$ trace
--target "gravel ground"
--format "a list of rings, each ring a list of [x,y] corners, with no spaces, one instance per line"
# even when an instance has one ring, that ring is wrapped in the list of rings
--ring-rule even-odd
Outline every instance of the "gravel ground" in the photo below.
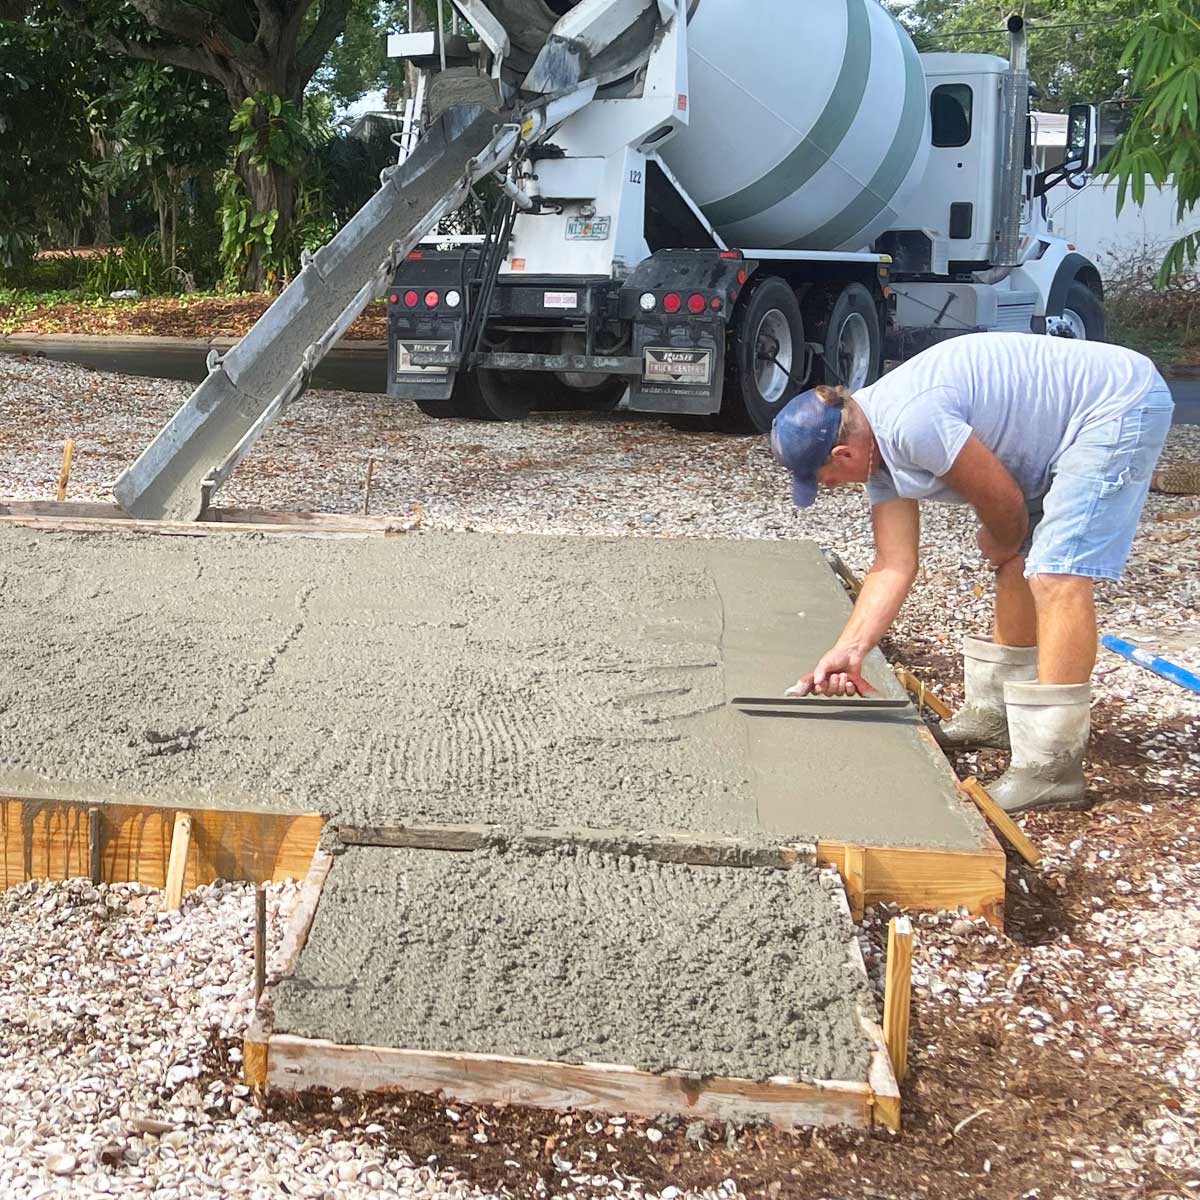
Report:
[[[588,1121],[565,1114],[441,1108],[431,1101],[315,1097],[301,1105],[236,1096],[225,1038],[244,1020],[249,973],[249,891],[203,889],[179,918],[155,917],[156,898],[115,888],[116,909],[59,885],[0,896],[0,1182],[5,1196],[88,1195],[99,1146],[122,1139],[135,1152],[109,1173],[113,1194],[137,1194],[185,1159],[198,1182],[188,1191],[160,1187],[154,1195],[360,1195],[375,1181],[403,1195],[477,1186],[492,1194],[680,1194],[678,1188],[813,1197],[1192,1197],[1200,1195],[1199,839],[1194,808],[1200,774],[1200,702],[1174,686],[1102,651],[1091,754],[1092,811],[1031,816],[1022,823],[1046,855],[1036,872],[1010,861],[1007,933],[1002,936],[952,913],[918,919],[913,1030],[902,1137],[722,1130]],[[652,420],[548,414],[516,426],[429,422],[378,397],[314,392],[249,457],[221,497],[224,503],[358,512],[368,459],[376,458],[373,513],[413,512],[434,528],[817,539],[861,572],[871,558],[868,508],[856,490],[827,496],[799,515],[761,440],[679,434]],[[188,385],[103,374],[41,360],[0,357],[0,496],[51,497],[64,437],[77,439],[71,498],[97,498],[187,394]],[[1196,498],[1151,496],[1126,580],[1099,593],[1100,626],[1200,670],[1200,522],[1155,519],[1197,509]],[[986,630],[989,593],[965,510],[929,508],[923,526],[923,573],[885,648],[955,700],[959,636]],[[1200,427],[1173,429],[1167,459],[1200,461]],[[872,912],[861,935],[878,977],[885,911]],[[989,752],[957,756],[958,772],[993,777],[1003,760]],[[141,1113],[169,1119],[177,1145],[130,1129]],[[53,1175],[47,1159],[77,1161],[71,1175]]]

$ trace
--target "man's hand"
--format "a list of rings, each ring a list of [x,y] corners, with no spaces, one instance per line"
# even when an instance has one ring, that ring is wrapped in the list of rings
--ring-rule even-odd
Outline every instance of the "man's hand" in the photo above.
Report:
[[[852,696],[858,694],[858,688],[847,674],[860,675],[865,653],[857,650],[835,647],[823,656],[810,676],[805,676],[784,694],[802,696],[812,693],[829,696]]]
[[[1010,561],[1020,555],[1020,545],[1015,546],[1005,545],[998,541],[985,526],[981,526],[978,530],[976,535],[977,545],[993,572],[998,571]]]

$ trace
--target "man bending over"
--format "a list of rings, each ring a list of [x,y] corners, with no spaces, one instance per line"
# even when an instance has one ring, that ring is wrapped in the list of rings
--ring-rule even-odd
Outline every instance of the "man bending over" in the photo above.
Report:
[[[971,504],[979,520],[977,544],[997,579],[992,638],[964,638],[965,706],[939,733],[944,744],[1012,747],[1011,767],[991,792],[1009,813],[1046,805],[1080,805],[1085,797],[1082,761],[1090,729],[1090,679],[1097,653],[1093,581],[1120,578],[1174,410],[1170,392],[1149,358],[1123,348],[1065,338],[1009,333],[982,333],[956,337],[926,350],[852,396],[845,389],[821,387],[797,395],[777,416],[771,434],[772,453],[791,472],[794,503],[811,505],[820,487],[866,482],[877,554],[845,629],[832,647],[793,691],[853,695],[850,678],[895,619],[917,575],[920,501]]]

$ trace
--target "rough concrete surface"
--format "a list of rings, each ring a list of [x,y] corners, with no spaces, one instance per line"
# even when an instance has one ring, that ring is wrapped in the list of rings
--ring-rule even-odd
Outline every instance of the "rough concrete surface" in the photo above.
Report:
[[[308,941],[293,975],[272,990],[276,1031],[346,1043],[500,1054],[562,1061],[619,1063],[654,1071],[676,1067],[712,1074],[761,1079],[780,1073],[814,1079],[865,1080],[870,1051],[856,1014],[867,982],[848,965],[847,948],[854,931],[811,866],[782,870],[671,865],[565,847],[535,853],[517,844],[471,853],[354,847],[338,858],[328,878]]]
[[[918,737],[919,721],[910,713],[749,716],[726,705],[735,694],[778,694],[828,646],[847,612],[844,595],[813,544],[433,533],[340,541],[246,535],[194,537],[0,531],[0,795],[318,810],[357,823],[482,821],[517,830],[555,826],[769,833],[893,844],[975,846],[984,836],[981,821],[957,800],[947,764]],[[866,671],[885,692],[898,688],[877,654]]]

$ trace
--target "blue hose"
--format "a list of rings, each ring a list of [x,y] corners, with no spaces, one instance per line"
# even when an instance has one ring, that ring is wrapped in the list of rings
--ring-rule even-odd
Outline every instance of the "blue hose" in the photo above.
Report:
[[[1200,677],[1168,660],[1148,653],[1128,641],[1105,634],[1100,640],[1104,646],[1131,661],[1193,692],[1200,694]]]

